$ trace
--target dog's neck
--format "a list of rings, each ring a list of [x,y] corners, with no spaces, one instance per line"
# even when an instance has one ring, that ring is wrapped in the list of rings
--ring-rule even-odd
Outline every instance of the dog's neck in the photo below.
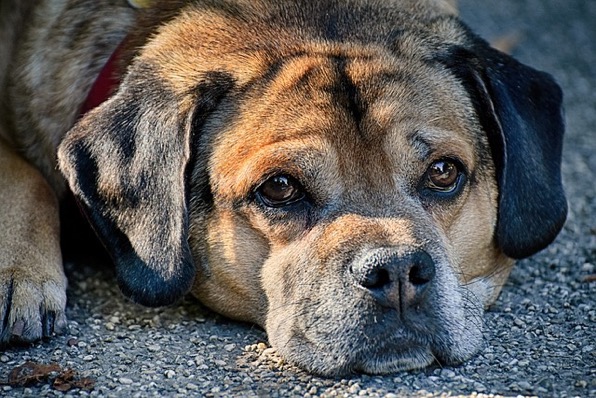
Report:
[[[121,55],[123,46],[127,39],[125,39],[112,54],[94,82],[81,109],[80,114],[82,116],[101,104],[110,97],[110,96],[117,88],[120,83],[121,77],[120,73],[118,71],[117,63],[119,62]]]
[[[106,63],[97,77],[90,90],[80,110],[80,117],[81,117],[108,99],[117,89],[125,72],[128,65],[137,54],[138,49],[141,48],[146,41],[163,22],[174,17],[185,3],[181,1],[168,2],[166,6],[152,0],[129,0],[128,2],[131,7],[139,10],[139,14],[137,22],[128,35],[118,46]]]

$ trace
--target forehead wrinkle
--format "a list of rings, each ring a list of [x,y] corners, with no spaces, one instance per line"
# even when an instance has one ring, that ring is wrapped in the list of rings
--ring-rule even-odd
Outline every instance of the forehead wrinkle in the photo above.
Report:
[[[474,142],[470,142],[469,137],[460,131],[456,132],[433,128],[417,130],[412,136],[412,140],[425,143],[430,151],[428,155],[434,154],[438,157],[458,156],[468,167],[474,166],[475,157]]]
[[[304,85],[305,81],[317,70],[320,70],[322,61],[321,57],[317,57],[307,54],[298,54],[293,56],[286,56],[280,60],[281,65],[278,69],[278,72],[267,87],[269,92],[274,95],[293,90],[300,86]]]
[[[241,161],[230,163],[226,166],[220,167],[213,173],[214,177],[212,183],[219,195],[232,201],[243,197],[249,193],[251,189],[266,178],[276,174],[288,174],[307,184],[313,184],[322,178],[318,174],[327,173],[335,169],[335,154],[331,147],[320,136],[306,136],[280,140],[263,145],[248,151]]]

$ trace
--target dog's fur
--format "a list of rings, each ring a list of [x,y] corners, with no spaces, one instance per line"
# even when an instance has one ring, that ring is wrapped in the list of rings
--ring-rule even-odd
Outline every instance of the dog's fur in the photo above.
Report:
[[[450,364],[470,358],[481,346],[483,309],[495,300],[515,260],[542,250],[556,237],[566,217],[566,204],[560,177],[562,134],[561,91],[549,75],[524,66],[472,34],[456,17],[452,6],[439,0],[344,0],[300,1],[232,0],[166,1],[145,10],[133,10],[123,0],[0,1],[0,84],[3,102],[0,123],[0,341],[32,341],[64,328],[65,282],[59,245],[58,200],[69,186],[114,260],[121,290],[134,301],[151,306],[172,303],[190,290],[211,308],[230,317],[256,323],[266,328],[271,344],[292,363],[325,375],[356,371],[379,373],[426,366],[436,359]],[[110,99],[77,121],[79,109],[100,69],[126,35],[125,48],[121,57],[123,82]],[[438,179],[455,177],[450,185],[436,186]]]

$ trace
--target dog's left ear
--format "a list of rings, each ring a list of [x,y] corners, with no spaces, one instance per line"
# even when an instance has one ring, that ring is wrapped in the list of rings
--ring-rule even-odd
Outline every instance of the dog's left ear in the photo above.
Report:
[[[188,241],[188,174],[192,172],[193,136],[200,134],[203,123],[230,87],[231,78],[221,73],[207,74],[185,93],[176,94],[167,86],[152,65],[139,61],[132,65],[117,93],[107,101],[86,115],[67,134],[59,148],[59,164],[74,194],[115,262],[119,285],[124,294],[136,302],[150,306],[166,305],[182,297],[191,287],[196,272]]]
[[[471,48],[454,47],[450,49],[448,56],[443,55],[441,60],[463,83],[470,95],[483,128],[487,133],[496,170],[499,193],[498,218],[495,234],[499,246],[507,256],[518,259],[529,256],[543,249],[553,241],[563,226],[567,213],[567,204],[561,180],[561,161],[564,126],[561,90],[551,76],[522,64],[511,57],[489,47],[486,42],[478,39]]]

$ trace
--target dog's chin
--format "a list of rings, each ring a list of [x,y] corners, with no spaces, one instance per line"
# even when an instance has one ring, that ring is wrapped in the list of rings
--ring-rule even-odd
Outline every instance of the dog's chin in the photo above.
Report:
[[[433,363],[436,359],[428,348],[417,347],[406,351],[399,355],[391,355],[367,358],[363,359],[361,363],[354,367],[353,371],[360,373],[371,374],[386,374],[409,370],[425,368]]]
[[[354,373],[375,374],[386,374],[409,370],[424,368],[433,363],[436,359],[428,347],[413,345],[407,348],[401,347],[397,349],[375,349],[375,347],[363,347],[360,351],[352,347],[352,352],[342,349],[352,345],[346,343],[344,347],[331,347],[327,345],[307,343],[298,338],[293,338],[278,346],[274,341],[273,346],[279,347],[278,352],[290,363],[314,374],[329,377],[341,376]]]

